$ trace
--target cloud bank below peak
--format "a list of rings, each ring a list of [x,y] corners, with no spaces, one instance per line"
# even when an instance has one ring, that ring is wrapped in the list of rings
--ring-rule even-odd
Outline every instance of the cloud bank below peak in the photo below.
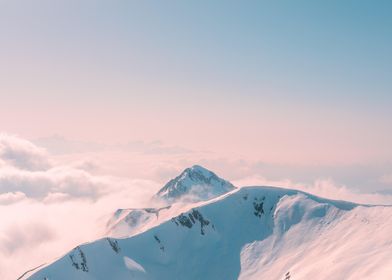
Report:
[[[41,148],[26,140],[13,135],[6,134],[2,133],[0,136],[0,160],[3,161],[2,166],[8,165],[19,169],[33,171],[41,171],[49,169],[51,165],[48,154],[45,149]]]
[[[54,164],[50,154],[46,150],[35,145],[31,142],[13,135],[3,134],[0,137],[0,204],[10,204],[21,200],[27,198],[48,202],[78,198],[98,199],[107,190],[107,186],[112,183],[112,179],[102,176],[93,175],[85,170],[70,166]]]

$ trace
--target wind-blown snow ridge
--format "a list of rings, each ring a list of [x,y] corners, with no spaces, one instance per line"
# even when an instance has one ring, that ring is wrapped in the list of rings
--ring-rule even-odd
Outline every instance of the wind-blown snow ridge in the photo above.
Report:
[[[54,279],[191,279],[326,279],[388,279],[392,272],[392,239],[390,235],[392,228],[392,207],[376,206],[365,206],[343,201],[336,201],[325,199],[295,190],[267,187],[246,187],[228,194],[200,204],[140,234],[124,239],[105,238],[77,247],[55,262],[39,271],[28,279]]]

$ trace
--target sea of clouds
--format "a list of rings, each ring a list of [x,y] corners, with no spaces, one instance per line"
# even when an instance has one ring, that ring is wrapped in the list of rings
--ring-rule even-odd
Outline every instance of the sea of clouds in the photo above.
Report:
[[[25,271],[31,268],[50,261],[82,242],[96,239],[105,234],[105,226],[108,218],[117,208],[131,205],[138,206],[143,206],[158,187],[157,183],[151,180],[131,179],[113,176],[93,174],[77,162],[58,163],[48,152],[28,141],[12,135],[2,134],[0,140],[0,279],[15,279]]]
[[[330,179],[317,179],[310,183],[298,183],[290,179],[271,180],[266,178],[252,165],[242,160],[230,161],[210,153],[193,151],[179,147],[166,146],[158,142],[134,142],[108,147],[96,145],[97,149],[89,149],[94,145],[73,143],[78,149],[55,150],[53,144],[49,150],[39,146],[28,140],[10,134],[0,134],[0,279],[15,279],[29,269],[52,261],[80,243],[90,241],[105,235],[107,221],[117,208],[152,206],[150,198],[167,180],[177,175],[185,168],[194,164],[201,164],[229,180],[237,186],[254,185],[269,185],[296,188],[328,198],[354,201],[359,203],[380,204],[392,204],[392,195],[385,193],[359,193]]]

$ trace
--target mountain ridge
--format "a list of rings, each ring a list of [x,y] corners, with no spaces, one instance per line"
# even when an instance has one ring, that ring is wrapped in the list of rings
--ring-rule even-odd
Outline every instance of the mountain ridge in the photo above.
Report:
[[[117,209],[110,219],[107,225],[107,235],[115,237],[126,237],[137,233],[157,222],[160,212],[169,212],[165,210],[170,209],[171,205],[178,203],[195,203],[212,199],[219,196],[236,189],[230,182],[219,177],[213,172],[199,165],[194,165],[185,169],[177,176],[165,184],[152,198],[153,202],[163,203],[167,206],[162,207]]]
[[[301,250],[297,252],[295,248],[312,247],[313,243],[323,242],[319,235],[346,237],[340,228],[343,223],[343,229],[351,227],[350,231],[356,230],[361,238],[354,243],[349,239],[344,243],[351,249],[372,247],[376,243],[384,241],[370,239],[360,231],[367,232],[366,221],[375,222],[374,208],[387,214],[384,218],[391,214],[391,207],[362,205],[349,202],[326,199],[296,190],[268,187],[244,187],[234,192],[203,202],[176,216],[137,235],[125,239],[105,238],[77,247],[54,263],[40,270],[29,279],[90,279],[127,279],[131,276],[135,279],[172,279],[181,275],[181,279],[259,279],[268,275],[267,279],[283,279],[288,275],[296,279],[308,279],[309,273],[317,274],[319,279],[350,279],[350,267],[343,264],[335,264],[343,276],[332,278],[331,274],[314,267],[308,273],[303,265],[297,266],[295,261],[301,263],[301,260],[287,260],[286,251],[292,254],[305,254],[304,259],[308,260],[306,253],[312,255],[313,251],[308,252]],[[334,252],[338,260],[343,254],[338,245]],[[364,248],[358,255],[362,263],[367,253]],[[327,239],[328,243],[325,250],[339,241]],[[382,248],[377,254],[383,256],[388,253],[387,248]],[[373,261],[369,261],[374,266],[378,265]],[[385,244],[392,241],[386,239]]]
[[[388,271],[388,263],[379,261],[382,257],[387,258],[392,245],[392,238],[381,233],[392,231],[392,207],[353,203],[347,201],[326,199],[300,190],[268,186],[251,186],[238,188],[200,165],[193,165],[171,180],[153,196],[166,205],[159,207],[118,209],[108,222],[108,233],[106,237],[87,243],[79,245],[51,264],[29,273],[32,280],[69,279],[86,280],[121,279],[247,279],[309,279],[317,275],[318,279],[382,279],[377,271]],[[324,271],[323,267],[332,262],[331,271]],[[368,260],[369,250],[373,250],[373,260]],[[359,263],[365,268],[352,268]],[[320,264],[315,266],[315,257]],[[378,238],[368,238],[372,234]]]

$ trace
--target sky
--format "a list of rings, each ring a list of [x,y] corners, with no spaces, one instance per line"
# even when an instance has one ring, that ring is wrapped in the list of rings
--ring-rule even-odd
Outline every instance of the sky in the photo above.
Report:
[[[370,2],[366,1],[284,1],[277,3],[266,1],[251,1],[244,3],[236,1],[171,1],[167,4],[146,1],[0,1],[0,29],[1,35],[0,71],[1,117],[0,123],[2,130],[32,139],[57,134],[73,139],[114,143],[132,140],[154,141],[229,154],[235,151],[244,157],[279,162],[357,163],[371,160],[384,161],[390,160],[392,151],[388,146],[392,139],[390,106],[392,99],[390,78],[392,57],[390,53],[392,37],[389,1]]]
[[[3,213],[15,213],[12,217],[0,215],[0,277],[5,279],[25,271],[24,266],[32,267],[60,255],[70,247],[96,237],[106,217],[117,208],[145,206],[148,197],[188,166],[199,163],[238,185],[264,184],[298,188],[327,197],[366,203],[390,204],[392,188],[392,92],[392,22],[390,1],[164,1],[40,0],[36,1],[0,0],[0,207]],[[32,236],[25,235],[24,227],[38,233]],[[26,248],[36,248],[26,255]],[[68,214],[80,217],[74,221]]]

